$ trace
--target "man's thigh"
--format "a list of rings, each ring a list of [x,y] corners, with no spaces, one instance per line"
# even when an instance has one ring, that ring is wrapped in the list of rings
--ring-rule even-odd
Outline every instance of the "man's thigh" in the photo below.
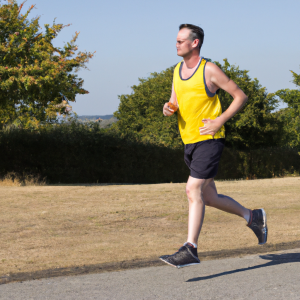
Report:
[[[191,177],[198,179],[208,179],[216,177],[221,156],[224,146],[224,139],[217,139],[215,140],[210,140],[197,143],[196,144],[186,145],[185,156],[185,161],[189,168]],[[190,153],[188,152],[191,148]]]
[[[206,188],[212,183],[210,182],[214,182],[213,178],[205,179],[201,179],[195,178],[191,176],[190,175],[186,185],[187,191],[190,190],[195,190],[200,192],[200,193],[206,190]]]

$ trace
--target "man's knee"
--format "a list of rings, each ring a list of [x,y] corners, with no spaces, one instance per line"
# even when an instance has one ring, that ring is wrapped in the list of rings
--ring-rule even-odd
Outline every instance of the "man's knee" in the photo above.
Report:
[[[196,189],[192,186],[187,186],[186,189],[186,194],[188,198],[188,200],[193,200],[195,197],[196,196],[199,194],[201,197],[202,199],[203,193],[199,188],[197,189]]]
[[[206,179],[196,179],[194,180],[189,180],[186,186],[186,192],[187,196],[190,201],[199,200],[201,199],[202,202],[203,196],[203,188],[205,184]]]

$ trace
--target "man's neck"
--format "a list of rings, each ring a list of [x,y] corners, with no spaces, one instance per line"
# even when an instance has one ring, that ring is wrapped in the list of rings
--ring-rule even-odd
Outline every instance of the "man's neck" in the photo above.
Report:
[[[195,56],[195,54],[190,54],[192,55],[183,58],[187,68],[190,69],[191,69],[197,66],[198,63],[200,59],[200,52],[198,55],[198,52]]]

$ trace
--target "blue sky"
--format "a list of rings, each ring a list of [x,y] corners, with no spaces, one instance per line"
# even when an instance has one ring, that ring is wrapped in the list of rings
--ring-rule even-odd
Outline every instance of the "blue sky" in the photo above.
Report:
[[[177,63],[181,58],[177,56],[175,46],[178,27],[181,23],[190,23],[201,26],[205,33],[204,43],[200,55],[222,62],[223,58],[228,58],[229,62],[249,71],[251,78],[256,77],[269,93],[284,88],[296,88],[291,82],[292,78],[290,70],[300,73],[300,37],[300,20],[299,16],[300,6],[300,0],[254,0],[250,1],[238,0],[183,1],[173,0],[154,0],[150,1],[134,0],[112,0],[108,1],[98,0],[83,1],[79,0],[28,0],[24,6],[24,10],[32,4],[36,4],[36,8],[31,12],[30,17],[41,16],[40,24],[52,24],[55,17],[56,23],[73,24],[61,32],[55,42],[55,46],[62,46],[64,42],[70,41],[75,31],[80,31],[78,42],[79,50],[96,51],[95,55],[88,65],[89,70],[80,71],[80,75],[85,81],[84,87],[91,93],[87,95],[79,95],[72,107],[79,115],[100,115],[111,114],[118,109],[119,102],[118,95],[131,93],[131,86],[138,83],[138,78],[146,78],[153,72],[159,72]]]

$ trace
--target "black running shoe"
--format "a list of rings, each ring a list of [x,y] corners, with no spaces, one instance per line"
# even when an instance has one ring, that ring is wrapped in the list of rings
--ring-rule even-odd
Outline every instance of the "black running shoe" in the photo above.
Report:
[[[251,219],[248,225],[247,226],[253,230],[258,239],[258,244],[262,245],[266,243],[267,241],[267,233],[268,235],[267,222],[266,214],[264,210],[265,209],[256,209],[251,211]]]
[[[197,252],[197,248],[194,248],[191,244],[187,243],[186,243],[177,252],[172,255],[165,255],[160,257],[161,260],[170,265],[175,267],[180,268],[188,266],[195,265],[200,263]]]

